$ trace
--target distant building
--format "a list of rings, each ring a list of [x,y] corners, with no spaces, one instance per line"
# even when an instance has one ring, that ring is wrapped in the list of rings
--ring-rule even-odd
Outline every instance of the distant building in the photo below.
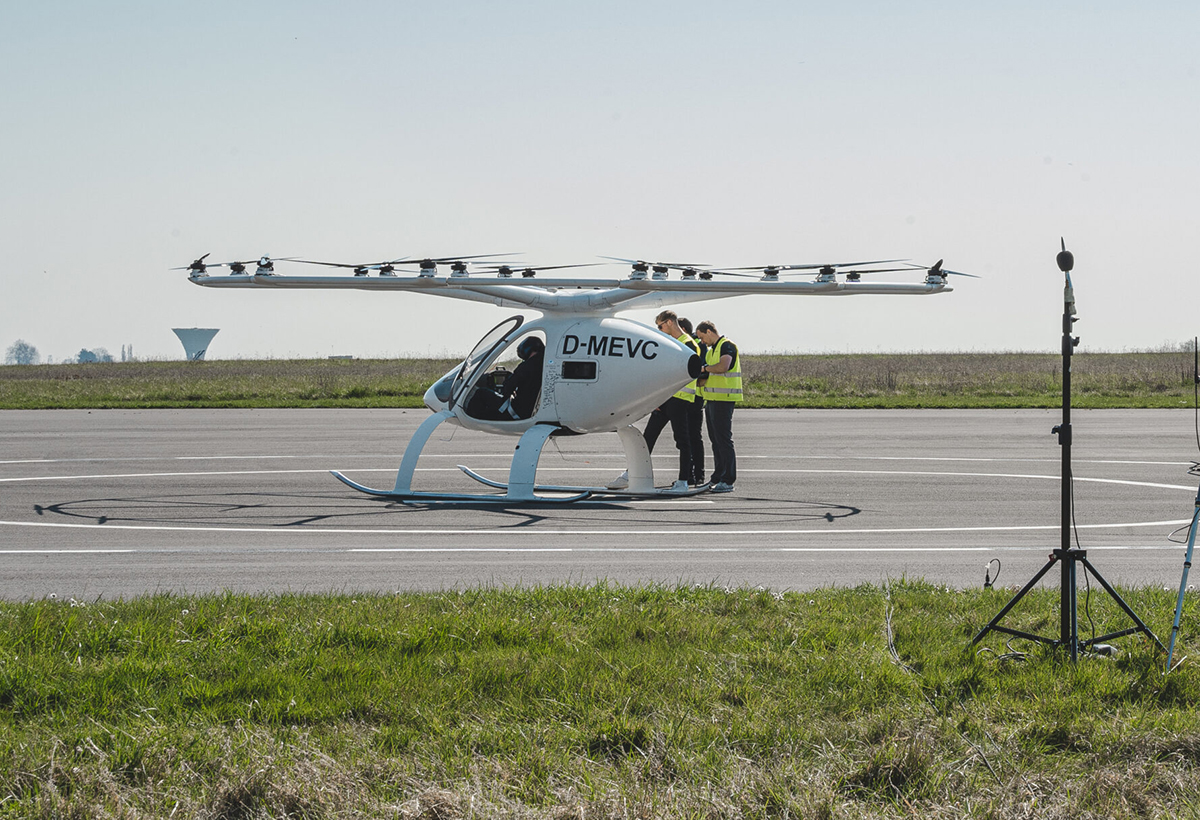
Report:
[[[204,328],[174,328],[173,331],[183,344],[188,359],[194,361],[204,360],[208,347],[213,337],[218,333],[220,329]]]

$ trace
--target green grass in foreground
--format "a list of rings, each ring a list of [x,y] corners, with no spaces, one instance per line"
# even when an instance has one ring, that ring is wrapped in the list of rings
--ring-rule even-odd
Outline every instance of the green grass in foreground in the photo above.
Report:
[[[549,818],[1200,817],[1200,672],[1192,662],[1164,677],[1161,655],[1139,638],[1122,638],[1119,659],[1082,659],[1076,666],[1038,647],[1016,660],[996,639],[980,654],[968,642],[1010,596],[997,590],[960,592],[907,583],[798,594],[712,588],[569,587],[368,596],[153,596],[125,602],[0,602],[0,817],[544,817]],[[1035,591],[1007,618],[1006,625],[1054,634],[1057,594]],[[1175,597],[1165,590],[1126,591],[1126,600],[1166,638]],[[1107,597],[1092,595],[1087,608],[1099,631],[1128,625]],[[1178,656],[1198,650],[1194,600],[1188,600]]]
[[[110,363],[0,367],[0,409],[238,407],[420,407],[426,388],[459,362],[449,359],[393,360],[297,360]],[[845,408],[963,408],[1057,407],[1061,405],[1061,357],[1056,354],[999,353],[929,354],[747,355],[743,362],[748,407]],[[1133,408],[1188,407],[1194,396],[1192,352],[1167,353],[1079,353],[1073,359],[1073,403],[1080,408],[1129,407]]]

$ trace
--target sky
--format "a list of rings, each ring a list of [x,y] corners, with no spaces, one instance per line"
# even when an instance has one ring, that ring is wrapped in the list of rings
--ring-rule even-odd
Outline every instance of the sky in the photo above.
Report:
[[[128,344],[138,358],[183,358],[173,327],[219,327],[209,358],[460,355],[512,310],[417,294],[214,290],[195,287],[177,268],[208,252],[212,261],[287,256],[355,263],[395,258],[514,252],[531,265],[594,262],[602,255],[738,266],[904,258],[979,275],[953,279],[954,292],[930,297],[740,297],[681,307],[692,320],[710,319],[746,352],[1057,351],[1061,336],[1063,277],[1054,263],[1061,236],[1075,255],[1080,351],[1150,349],[1189,341],[1200,329],[1194,310],[1200,287],[1191,253],[1200,209],[1200,4],[1179,2],[739,2],[540,2],[57,2],[6,4],[0,14],[0,283],[0,349],[21,338],[57,362],[101,346],[115,354]]]

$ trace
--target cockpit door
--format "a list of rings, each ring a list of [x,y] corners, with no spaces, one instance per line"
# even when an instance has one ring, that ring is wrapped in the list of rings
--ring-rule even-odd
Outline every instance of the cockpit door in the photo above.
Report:
[[[469,395],[469,391],[479,373],[484,372],[487,365],[493,357],[504,345],[507,338],[523,324],[523,316],[518,315],[503,321],[488,332],[475,346],[463,361],[452,384],[448,404],[448,409],[453,409],[460,400]]]

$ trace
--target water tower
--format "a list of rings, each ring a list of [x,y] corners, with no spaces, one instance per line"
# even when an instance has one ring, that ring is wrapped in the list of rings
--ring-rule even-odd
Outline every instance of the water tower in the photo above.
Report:
[[[174,328],[173,331],[183,344],[188,359],[192,361],[203,361],[211,339],[218,333],[220,329],[204,328]]]

